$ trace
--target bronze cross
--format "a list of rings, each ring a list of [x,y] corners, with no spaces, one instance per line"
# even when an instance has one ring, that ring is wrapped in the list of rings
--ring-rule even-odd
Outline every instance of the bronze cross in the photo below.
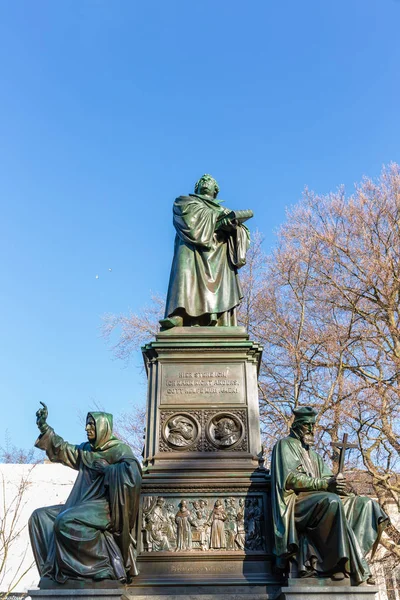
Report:
[[[338,474],[343,472],[345,453],[346,450],[350,448],[358,448],[357,444],[351,444],[347,442],[348,436],[347,432],[343,436],[343,440],[340,442],[332,442],[331,445],[333,447],[340,448],[339,461],[339,467]]]

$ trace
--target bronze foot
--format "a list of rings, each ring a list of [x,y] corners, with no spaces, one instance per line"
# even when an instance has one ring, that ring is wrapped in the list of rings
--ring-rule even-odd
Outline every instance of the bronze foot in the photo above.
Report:
[[[170,329],[174,327],[179,327],[183,326],[183,318],[179,316],[174,316],[163,319],[162,318],[159,322],[161,326],[161,330],[165,330]]]

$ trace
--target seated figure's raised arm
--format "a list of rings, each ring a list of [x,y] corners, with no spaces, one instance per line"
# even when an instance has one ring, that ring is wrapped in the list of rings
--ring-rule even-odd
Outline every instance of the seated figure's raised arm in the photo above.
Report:
[[[40,436],[35,443],[35,447],[44,450],[51,462],[59,462],[74,469],[79,469],[79,446],[73,445],[65,441],[58,435],[54,431],[47,423],[48,410],[46,405],[41,401],[43,408],[38,410],[36,413],[36,421],[40,432]]]

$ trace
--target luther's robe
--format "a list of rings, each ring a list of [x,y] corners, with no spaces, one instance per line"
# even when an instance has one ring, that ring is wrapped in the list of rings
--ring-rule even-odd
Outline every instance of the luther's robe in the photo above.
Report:
[[[376,501],[368,497],[352,495],[341,496],[327,491],[328,481],[332,474],[319,455],[311,449],[306,450],[299,439],[292,434],[277,443],[273,450],[271,462],[271,496],[273,515],[274,541],[274,550],[277,566],[282,569],[286,569],[289,558],[295,558],[300,572],[307,572],[313,561],[319,574],[326,575],[341,571],[350,575],[356,585],[370,578],[370,570],[364,556],[371,550],[375,552],[382,530],[388,521],[388,517]]]
[[[141,485],[141,468],[130,447],[112,435],[112,415],[107,413],[91,412],[96,424],[96,440],[93,446],[89,441],[78,446],[67,443],[50,428],[36,440],[35,446],[46,451],[48,458],[53,462],[58,462],[77,470],[78,475],[72,490],[65,504],[41,508],[34,511],[29,522],[30,538],[38,570],[42,578],[49,578],[59,583],[64,583],[69,579],[92,580],[111,579],[127,581],[137,573],[135,561],[135,541],[131,534],[137,515]],[[100,472],[94,463],[98,460],[105,460],[108,464],[104,473]]]
[[[250,238],[248,229],[243,225],[238,225],[234,231],[226,231],[219,229],[218,220],[229,211],[223,208],[218,201],[201,195],[192,194],[188,196],[182,196],[176,199],[173,208],[173,221],[176,233],[174,252],[166,304],[165,318],[177,315],[183,316],[184,325],[190,324],[190,317],[197,318],[213,314],[218,316],[218,325],[236,325],[235,309],[240,303],[243,296],[237,273],[238,269],[244,265]],[[208,325],[206,318],[202,324]]]

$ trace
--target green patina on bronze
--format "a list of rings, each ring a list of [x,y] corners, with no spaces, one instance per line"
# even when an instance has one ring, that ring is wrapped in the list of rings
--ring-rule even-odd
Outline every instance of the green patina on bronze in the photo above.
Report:
[[[242,293],[238,277],[238,271],[245,263],[250,240],[249,232],[243,221],[253,216],[251,211],[235,212],[223,207],[217,198],[219,187],[215,179],[209,175],[205,175],[196,182],[194,194],[177,198],[173,207],[173,221],[176,232],[175,245],[166,305],[165,319],[161,321],[162,328],[168,328],[178,325],[188,326],[195,325],[215,325],[232,326],[236,325],[236,307],[241,303]]]
[[[277,566],[283,570],[287,569],[289,560],[295,558],[300,576],[332,576],[337,579],[347,575],[357,585],[370,579],[370,569],[364,557],[371,549],[375,550],[384,527],[389,519],[377,502],[369,498],[347,493],[345,479],[333,475],[320,456],[311,449],[316,412],[308,406],[295,410],[295,418],[289,436],[279,441],[274,447],[271,463],[271,494],[273,517],[274,551]]]
[[[70,444],[57,435],[47,423],[47,406],[37,412],[37,421],[41,434],[34,446],[45,451],[50,460],[78,470],[78,475],[72,490],[65,504],[37,509],[30,518],[29,527],[31,542],[42,585],[48,580],[58,583],[64,583],[69,580],[99,581],[108,579],[126,582],[137,573],[135,561],[135,544],[131,534],[136,521],[141,485],[141,467],[128,446],[112,434],[113,420],[111,413],[94,412],[88,413],[86,429],[88,441],[78,445]]]

